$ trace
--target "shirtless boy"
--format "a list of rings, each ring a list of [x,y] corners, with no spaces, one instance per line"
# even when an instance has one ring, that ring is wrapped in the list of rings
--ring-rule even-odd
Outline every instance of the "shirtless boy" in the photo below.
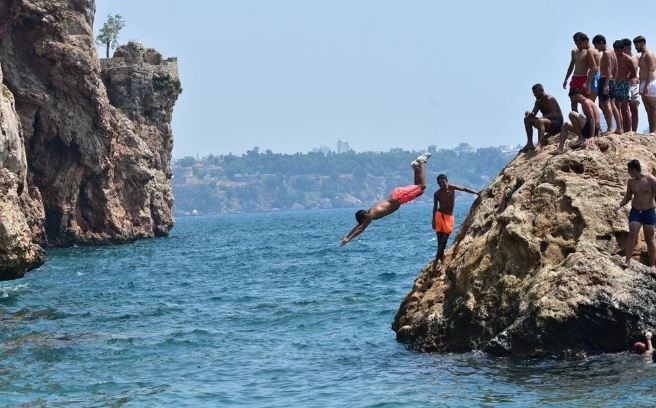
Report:
[[[461,191],[473,194],[478,195],[479,193],[471,189],[454,185],[449,185],[446,174],[440,174],[437,178],[437,182],[440,188],[434,193],[434,201],[432,222],[432,226],[437,235],[437,252],[432,267],[433,274],[436,270],[437,263],[443,261],[444,253],[448,239],[454,227],[454,221],[453,210],[455,203],[455,191]]]
[[[630,98],[629,103],[631,114],[632,131],[637,132],[639,120],[638,108],[640,103],[639,90],[639,80],[637,75],[639,59],[637,55],[633,55],[631,50],[632,44],[631,39],[625,38],[621,40],[624,47],[624,53],[629,56],[633,65],[635,73],[629,78],[630,82],[630,93],[629,91]]]
[[[585,96],[589,96],[593,101],[596,97],[596,80],[598,80],[598,64],[595,56],[599,56],[597,52],[589,46],[589,39],[585,33],[577,32],[573,37],[576,47],[571,53],[571,59],[562,88],[566,89],[568,79],[573,72],[573,74],[570,84],[570,90],[575,89],[579,89]],[[577,105],[573,103],[572,110],[577,112]]]
[[[626,51],[626,46],[624,40],[616,40],[613,45],[614,50],[617,61],[617,72],[615,78],[615,86],[611,91],[611,95],[615,100],[615,106],[619,109],[622,120],[622,128],[624,132],[629,132],[633,129],[632,116],[630,107],[632,78],[637,78],[636,73],[636,69],[630,56]],[[628,53],[630,54],[630,42],[629,40]]]
[[[624,198],[615,209],[616,213],[631,200],[632,208],[629,215],[629,235],[626,242],[625,253],[626,258],[623,264],[624,268],[629,266],[641,226],[642,226],[649,256],[649,265],[652,273],[656,273],[656,245],[654,241],[654,230],[656,223],[656,177],[649,174],[642,174],[641,167],[639,160],[631,160],[628,164],[628,171],[630,178],[627,183],[627,189]]]
[[[656,69],[656,55],[646,47],[646,39],[642,36],[638,36],[633,41],[637,51],[641,53],[639,60],[639,67],[640,93],[645,106],[648,118],[650,135],[656,135],[656,84],[654,72]]]
[[[546,94],[541,84],[535,84],[532,88],[536,101],[533,110],[525,112],[524,120],[527,136],[527,143],[520,151],[520,153],[529,151],[534,149],[533,140],[532,136],[534,127],[538,129],[538,146],[541,147],[546,144],[546,133],[555,134],[560,131],[563,123],[563,119],[562,112],[557,101],[553,96]],[[542,115],[542,117],[537,117],[538,110]]]
[[[600,52],[601,56],[600,65],[600,77],[598,85],[599,91],[599,105],[604,115],[607,126],[607,131],[601,134],[604,135],[614,133],[623,133],[622,122],[617,108],[614,102],[614,95],[611,95],[611,88],[615,88],[614,79],[614,75],[617,75],[618,66],[617,59],[614,52],[608,49],[604,35],[596,35],[593,39],[593,44],[596,50]],[[616,130],[613,128],[613,117],[617,126]]]
[[[355,213],[357,224],[341,241],[340,246],[344,245],[363,232],[373,220],[379,219],[391,214],[400,208],[401,205],[409,202],[422,195],[426,187],[425,178],[425,164],[431,154],[426,152],[411,163],[414,171],[414,184],[403,187],[398,187],[393,190],[388,198],[375,203],[372,207],[367,210],[360,210]]]
[[[550,154],[555,155],[563,154],[565,152],[564,147],[568,135],[568,131],[573,131],[578,136],[577,140],[570,144],[570,148],[576,148],[584,144],[586,140],[597,135],[599,130],[599,114],[593,101],[583,96],[580,90],[576,89],[571,89],[569,94],[572,104],[582,104],[583,116],[575,111],[570,112],[569,117],[571,123],[565,123],[561,130],[559,145],[557,149]]]

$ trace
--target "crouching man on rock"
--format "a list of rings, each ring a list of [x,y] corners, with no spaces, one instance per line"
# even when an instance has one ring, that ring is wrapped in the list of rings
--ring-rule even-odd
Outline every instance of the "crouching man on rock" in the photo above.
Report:
[[[649,256],[649,265],[653,274],[656,274],[656,245],[654,241],[654,230],[656,223],[656,177],[651,175],[642,173],[640,162],[634,159],[628,163],[628,171],[630,178],[627,183],[627,189],[623,199],[614,211],[618,212],[631,200],[632,208],[629,215],[629,234],[625,248],[625,254],[626,258],[622,266],[626,268],[629,266],[641,226],[642,226]]]

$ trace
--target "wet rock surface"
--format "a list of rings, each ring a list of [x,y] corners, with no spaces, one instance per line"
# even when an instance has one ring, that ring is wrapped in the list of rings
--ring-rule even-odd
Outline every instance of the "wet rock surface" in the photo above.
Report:
[[[618,215],[613,210],[624,194],[628,177],[625,164],[632,159],[641,160],[644,172],[654,173],[656,167],[656,138],[636,134],[596,138],[580,149],[555,157],[548,154],[556,147],[552,144],[539,151],[516,157],[481,194],[472,207],[447,255],[446,265],[433,276],[428,265],[422,270],[400,308],[392,326],[397,333],[397,339],[420,351],[456,351],[481,350],[497,355],[535,356],[548,355],[570,356],[627,350],[646,330],[656,327],[656,279],[645,265],[647,254],[642,235],[633,255],[634,261],[627,270],[620,267],[622,249],[628,234],[628,206]]]

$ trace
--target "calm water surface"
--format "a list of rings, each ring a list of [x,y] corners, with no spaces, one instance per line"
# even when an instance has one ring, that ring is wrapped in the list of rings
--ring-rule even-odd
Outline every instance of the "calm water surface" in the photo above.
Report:
[[[213,406],[300,407],[487,406],[656,406],[656,366],[630,354],[600,356],[578,361],[527,361],[489,358],[479,354],[418,354],[397,343],[389,324],[422,265],[435,253],[435,241],[430,226],[430,206],[407,205],[391,217],[373,224],[360,238],[341,249],[338,241],[354,225],[353,210],[335,210],[181,218],[170,238],[142,241],[126,246],[53,250],[46,265],[21,280],[0,283],[0,406]],[[461,203],[456,214],[460,222],[468,206]]]

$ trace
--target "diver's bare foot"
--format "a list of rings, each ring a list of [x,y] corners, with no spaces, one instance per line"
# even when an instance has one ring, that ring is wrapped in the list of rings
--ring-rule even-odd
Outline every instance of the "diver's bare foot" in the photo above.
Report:
[[[618,129],[613,133],[619,135],[626,133],[622,130]]]
[[[524,147],[519,150],[519,153],[525,153],[531,150],[534,150],[535,148],[536,147],[532,144],[526,144]]]
[[[586,139],[584,138],[579,137],[578,139],[570,144],[570,148],[574,149],[577,148],[584,146],[586,143]]]
[[[556,155],[560,155],[565,153],[565,150],[561,148],[557,148],[557,149],[551,152],[550,153],[550,154],[555,156]]]
[[[651,266],[650,269],[650,273],[652,276],[656,276],[656,266]]]
[[[627,269],[630,265],[630,259],[629,261],[625,260],[620,263],[620,267],[624,268],[622,269]]]

